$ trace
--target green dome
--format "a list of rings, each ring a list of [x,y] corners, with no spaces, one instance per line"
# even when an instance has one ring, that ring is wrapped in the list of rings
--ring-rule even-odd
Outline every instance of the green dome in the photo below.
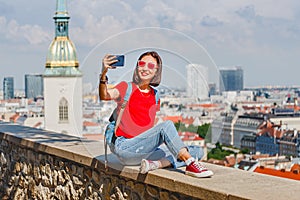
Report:
[[[77,59],[76,49],[74,45],[70,39],[68,37],[64,36],[58,36],[60,37],[56,37],[50,45],[48,51],[46,62],[46,68],[53,68],[60,67],[58,68],[65,67],[76,67],[76,69],[79,65],[79,63]]]
[[[68,33],[68,24],[69,18],[68,13],[66,9],[66,0],[57,0],[57,8],[55,14],[53,18],[55,22],[55,37],[49,47],[47,56],[46,60],[44,76],[64,76],[62,77],[69,76],[82,76],[82,74],[78,68],[79,67],[79,63],[77,59],[76,48],[72,42],[69,38]]]

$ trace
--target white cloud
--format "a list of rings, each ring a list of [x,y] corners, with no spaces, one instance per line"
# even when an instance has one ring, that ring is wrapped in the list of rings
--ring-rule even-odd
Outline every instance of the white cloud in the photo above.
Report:
[[[279,0],[263,0],[265,1],[257,0],[253,0],[255,1],[248,0],[250,5],[252,3],[255,7],[257,14],[263,17],[270,18],[279,19],[294,20],[296,16],[299,11],[300,2],[296,0],[287,0],[283,1]]]
[[[221,0],[172,0],[148,0],[144,1],[136,0],[125,1],[115,0],[100,1],[96,0],[68,0],[68,9],[70,17],[70,38],[75,44],[78,50],[91,48],[108,38],[119,33],[137,28],[150,27],[159,27],[176,30],[185,34],[209,49],[217,51],[226,51],[232,54],[232,63],[241,56],[254,55],[258,58],[266,55],[270,56],[279,54],[286,55],[290,48],[299,52],[300,32],[299,18],[300,14],[300,1],[296,0],[233,0],[229,1]],[[32,48],[27,52],[36,51],[36,46],[49,45],[54,36],[54,22],[52,18],[55,11],[55,1],[46,1],[32,0],[30,8],[24,0],[13,0],[0,4],[1,15],[0,20],[0,40],[12,48],[19,49],[19,46],[26,47],[32,44]],[[218,57],[220,65],[227,58],[219,52]],[[139,38],[129,38],[133,41],[125,41],[129,45]],[[162,39],[161,44],[169,42]],[[188,47],[181,45],[188,51]],[[15,60],[11,58],[7,63]],[[159,36],[153,35],[158,40]],[[147,40],[152,41],[149,36]]]
[[[75,27],[70,30],[73,32],[72,38],[82,45],[94,46],[96,44],[100,42],[114,34],[118,33],[124,30],[124,25],[117,19],[116,19],[112,16],[103,16],[102,18],[98,19],[93,18],[93,16],[89,15],[86,19],[86,21],[83,27]]]
[[[4,16],[0,16],[0,33],[6,32],[5,31],[5,29],[4,29],[6,25],[7,21],[5,17]]]
[[[211,26],[218,26],[223,24],[223,22],[219,21],[217,18],[208,16],[204,16],[201,21],[201,25],[210,27]]]
[[[41,27],[37,25],[28,25],[30,24],[21,25],[15,20],[9,20],[11,21],[6,20],[6,18],[2,16],[1,18],[0,16],[0,33],[8,40],[16,42],[19,41],[26,41],[28,44],[33,45],[38,45],[49,41],[50,37],[50,34]]]
[[[177,7],[172,7],[172,4],[168,4],[163,2],[159,2],[152,0],[148,0],[141,14],[145,13],[149,16],[148,17],[149,20],[145,20],[159,25],[158,26],[162,27],[173,28],[177,30],[178,31],[191,31],[192,29],[191,23],[193,18],[185,13],[180,11]]]
[[[71,8],[70,12],[71,18],[71,25],[70,29],[72,33],[71,38],[83,45],[93,46],[98,43],[113,35],[133,28],[152,27],[160,27],[174,29],[194,37],[198,41],[210,39],[213,43],[224,42],[236,42],[235,38],[249,40],[253,40],[258,36],[255,29],[259,29],[259,25],[248,21],[257,17],[272,17],[270,8],[270,4],[261,3],[261,1],[222,1],[218,0],[212,1],[207,0],[201,1],[190,1],[186,2],[178,1],[157,1],[149,0],[142,3],[132,4],[126,1],[107,0],[103,2],[95,1],[82,0],[77,2],[71,2]],[[222,28],[213,28],[222,25]],[[287,18],[283,13],[282,18]],[[288,8],[292,9],[290,5],[287,5]],[[281,16],[277,15],[278,19]],[[76,21],[73,24],[72,20]]]
[[[29,43],[33,45],[38,45],[47,42],[51,39],[50,34],[42,29],[40,26],[36,25],[24,25],[19,28],[20,33],[24,33],[22,34],[21,34]]]
[[[253,5],[247,5],[247,6],[240,8],[236,11],[237,14],[243,18],[246,18],[244,19],[251,21],[249,20],[253,20],[256,17],[255,8]]]

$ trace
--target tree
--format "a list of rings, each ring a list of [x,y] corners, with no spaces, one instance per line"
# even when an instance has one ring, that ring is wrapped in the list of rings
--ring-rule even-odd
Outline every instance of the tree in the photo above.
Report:
[[[211,129],[210,124],[204,123],[206,124],[204,124],[200,126],[198,126],[197,132],[200,137],[205,138],[206,138],[207,134],[211,132]]]
[[[242,154],[249,154],[250,152],[251,151],[247,148],[245,148],[240,151]]]
[[[183,130],[185,127],[183,123],[179,121],[180,122],[175,122],[174,124],[176,128],[177,131],[180,132],[178,131],[183,131]]]
[[[209,160],[211,158],[219,160],[224,160],[225,157],[231,154],[234,154],[234,152],[229,150],[224,150],[223,151],[222,146],[218,141],[216,144],[216,147],[214,148],[209,152],[207,157],[208,157]]]
[[[174,123],[175,126],[177,131],[180,132],[188,132],[197,133],[201,138],[205,139],[206,142],[211,142],[211,127],[209,123],[206,123],[200,126],[195,126],[192,124],[187,127],[183,123],[179,121]]]

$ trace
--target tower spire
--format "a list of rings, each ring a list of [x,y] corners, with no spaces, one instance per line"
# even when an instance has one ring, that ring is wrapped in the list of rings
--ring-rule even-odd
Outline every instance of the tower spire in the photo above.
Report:
[[[68,15],[67,9],[65,8],[67,8],[67,4],[65,0],[57,0],[56,9],[56,13],[54,14],[58,15],[61,14],[66,15],[64,14]]]
[[[69,20],[70,18],[67,9],[67,0],[56,0],[56,9],[55,14],[53,17],[55,24],[55,37],[49,47],[48,52],[46,63],[46,68],[45,75],[55,75],[68,74],[72,76],[77,75],[81,76],[81,72],[78,70],[79,64],[77,57],[75,45],[72,42],[69,37]]]
[[[68,23],[70,18],[67,11],[67,5],[66,0],[57,0],[56,9],[56,10],[55,14],[53,18],[55,21],[55,28],[56,26],[55,33],[55,37],[63,36],[67,36],[68,38]]]

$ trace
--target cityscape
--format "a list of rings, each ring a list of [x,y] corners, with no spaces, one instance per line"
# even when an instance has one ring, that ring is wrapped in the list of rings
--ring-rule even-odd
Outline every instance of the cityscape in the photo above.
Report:
[[[183,88],[173,88],[165,85],[158,87],[161,107],[156,117],[156,124],[169,120],[173,121],[183,142],[188,145],[200,145],[205,151],[204,162],[256,173],[268,174],[274,176],[296,180],[300,180],[300,87],[294,86],[265,86],[245,87],[245,79],[246,73],[242,66],[217,67],[218,71],[215,82],[211,82],[209,67],[201,63],[189,63],[181,67],[185,69],[186,81]],[[70,17],[67,11],[66,1],[58,0],[54,20],[55,35],[48,49],[43,74],[28,71],[24,76],[24,89],[16,89],[14,74],[3,77],[0,93],[0,123],[9,123],[37,129],[50,131],[93,140],[104,141],[103,135],[110,116],[116,106],[115,102],[99,100],[97,83],[84,82],[84,75],[81,70],[75,45],[69,36],[69,21]],[[109,87],[113,87],[117,83],[109,81]]]

